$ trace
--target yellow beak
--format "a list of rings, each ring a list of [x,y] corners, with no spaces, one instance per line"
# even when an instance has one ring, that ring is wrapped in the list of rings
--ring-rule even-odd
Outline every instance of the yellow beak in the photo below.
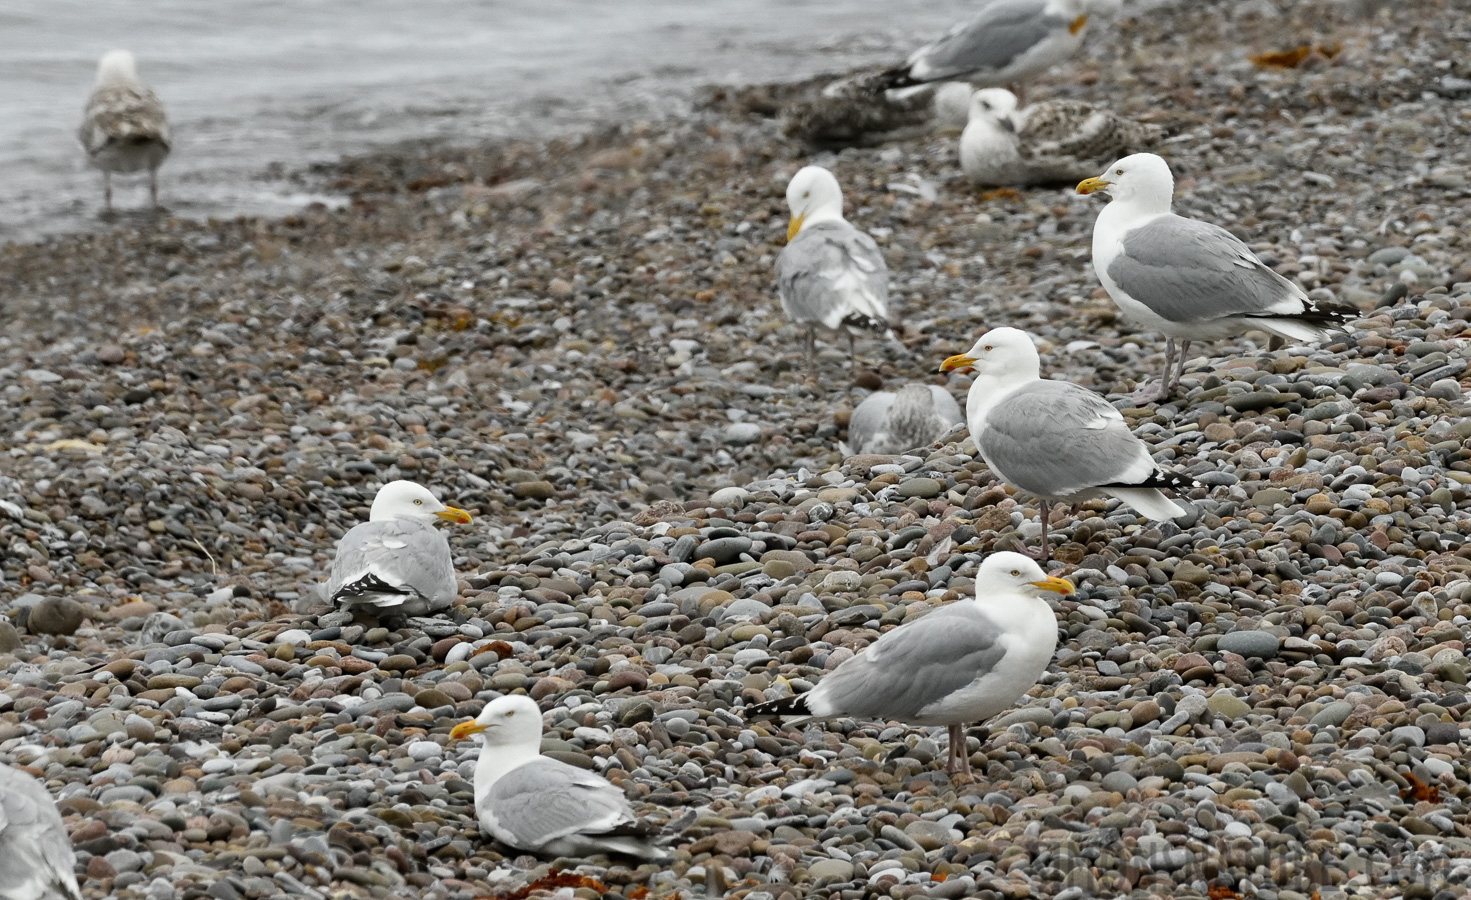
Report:
[[[1044,591],[1051,592],[1066,596],[1073,593],[1073,585],[1064,579],[1053,576],[1046,576],[1043,580],[1029,583],[1033,587]]]
[[[1087,195],[1108,187],[1111,183],[1100,177],[1093,177],[1084,180],[1077,185],[1076,190],[1078,194]]]
[[[973,366],[977,360],[974,358],[962,354],[948,357],[941,363],[940,372],[948,372]]]
[[[790,220],[787,235],[787,241],[790,242],[796,236],[800,229],[805,218],[805,215],[797,215]]]
[[[486,730],[485,726],[479,724],[473,719],[461,723],[455,726],[450,733],[450,737],[455,740],[463,740]]]
[[[464,510],[452,507],[446,507],[444,510],[436,512],[435,515],[445,520],[458,524],[469,524],[472,520],[471,515]]]

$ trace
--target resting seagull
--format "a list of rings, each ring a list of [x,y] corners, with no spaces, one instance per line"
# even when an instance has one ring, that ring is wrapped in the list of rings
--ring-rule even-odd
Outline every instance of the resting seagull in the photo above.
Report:
[[[0,764],[0,900],[82,900],[75,874],[75,857],[70,839],[51,795],[39,781],[25,772]]]
[[[563,762],[539,755],[543,721],[536,703],[524,695],[502,696],[488,703],[476,719],[458,724],[451,732],[451,738],[459,741],[479,734],[483,746],[474,773],[474,788],[477,816],[484,831],[501,843],[519,850],[551,856],[583,857],[588,855],[618,853],[643,859],[662,860],[668,855],[651,841],[657,827],[636,819],[624,793],[602,777]]]
[[[844,455],[863,454],[891,455],[926,446],[943,436],[963,421],[960,409],[948,391],[940,385],[909,383],[897,392],[878,391],[871,394],[860,403],[850,418],[848,435],[852,446],[840,445]]]
[[[1107,192],[1111,200],[1098,216],[1093,233],[1092,262],[1099,280],[1125,316],[1162,333],[1167,337],[1164,375],[1157,391],[1140,391],[1134,399],[1144,402],[1163,398],[1178,386],[1191,340],[1217,340],[1257,329],[1296,342],[1325,342],[1358,312],[1347,306],[1315,302],[1297,285],[1270,269],[1242,241],[1221,227],[1171,213],[1174,178],[1166,162],[1157,155],[1142,152],[1116,161],[1102,175],[1081,181],[1077,193]],[[1179,369],[1171,376],[1176,338],[1181,340]]]
[[[967,423],[978,452],[996,477],[1042,499],[1041,560],[1049,560],[1047,526],[1051,503],[1058,501],[1076,503],[1099,496],[1114,496],[1153,521],[1183,516],[1186,511],[1160,492],[1160,488],[1180,489],[1194,485],[1189,479],[1160,470],[1143,442],[1129,430],[1118,410],[1098,395],[1073,383],[1041,379],[1039,354],[1028,334],[1007,326],[983,334],[968,353],[950,357],[941,364],[941,372],[970,367],[976,370],[967,401]]]
[[[369,521],[353,527],[341,539],[324,592],[325,599],[337,607],[408,616],[424,616],[450,607],[458,590],[449,543],[432,523],[443,520],[466,525],[472,519],[467,511],[443,505],[426,487],[401,479],[382,486],[371,505]]]
[[[1053,100],[1036,103],[1019,110],[1016,94],[1003,88],[985,88],[972,94],[968,122],[960,138],[959,152],[962,168],[973,183],[990,186],[1027,185],[1073,182],[1122,154],[1132,152],[1159,141],[1162,129],[1120,117],[1104,107],[1076,100]]]
[[[170,130],[160,101],[153,91],[139,80],[133,55],[125,50],[114,50],[105,54],[99,62],[94,90],[87,103],[78,136],[91,164],[103,172],[105,207],[109,213],[112,209],[111,174],[127,174],[147,170],[149,174],[150,197],[154,208],[158,208],[157,170],[170,152]]]
[[[878,640],[840,665],[807,693],[759,704],[746,710],[747,718],[765,715],[810,717],[795,723],[837,717],[873,718],[921,726],[949,726],[946,772],[967,778],[971,775],[963,730],[964,724],[986,720],[1011,706],[1036,684],[1052,657],[1057,641],[1057,620],[1042,594],[1072,594],[1071,583],[1044,573],[1034,561],[1019,553],[1001,552],[986,557],[976,574],[974,599],[961,599],[883,634]]]
[[[816,327],[847,332],[851,359],[855,359],[854,338],[859,331],[877,331],[891,336],[887,303],[887,266],[874,240],[843,218],[843,194],[833,173],[819,166],[807,166],[798,171],[790,181],[785,195],[791,214],[786,245],[777,258],[776,271],[781,306],[789,319],[807,328],[806,347],[809,372],[816,381],[814,340]]]

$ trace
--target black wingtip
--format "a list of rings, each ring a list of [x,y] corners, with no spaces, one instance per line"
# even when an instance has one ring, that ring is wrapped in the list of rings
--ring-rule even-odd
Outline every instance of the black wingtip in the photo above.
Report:
[[[1194,479],[1177,472],[1156,469],[1144,481],[1131,483],[1121,482],[1099,486],[1105,488],[1131,489],[1144,488],[1167,489],[1177,492],[1181,492],[1203,485]]]
[[[906,65],[883,71],[873,83],[875,91],[880,92],[917,86],[928,83],[913,78],[910,73],[910,67]]]
[[[889,323],[875,317],[856,313],[851,313],[841,320],[840,326],[872,331],[884,331],[889,329]]]
[[[406,595],[414,593],[411,589],[400,586],[391,585],[372,573],[370,573],[352,582],[344,585],[330,597],[334,603],[343,600],[352,600],[371,594],[399,594]]]
[[[812,715],[811,711],[807,705],[805,695],[796,695],[762,703],[747,707],[744,711],[744,717],[748,720],[765,717],[800,715]]]

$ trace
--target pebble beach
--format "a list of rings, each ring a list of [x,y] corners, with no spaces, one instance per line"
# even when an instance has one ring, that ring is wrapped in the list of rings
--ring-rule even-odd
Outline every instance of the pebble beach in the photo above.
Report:
[[[959,173],[955,130],[910,135],[872,147],[815,153],[783,137],[779,110],[820,82],[709,89],[688,116],[614,124],[573,138],[482,146],[412,145],[295,174],[305,189],[351,198],[279,219],[159,220],[0,248],[0,545],[0,761],[29,768],[59,801],[87,898],[771,898],[1455,898],[1471,885],[1471,660],[1471,400],[1471,20],[1455,3],[1426,0],[1366,22],[1333,3],[1174,4],[1120,19],[1089,53],[1028,86],[1030,96],[1086,98],[1165,129],[1179,212],[1227,226],[1281,274],[1364,313],[1349,333],[1328,344],[1270,349],[1263,337],[1196,344],[1177,397],[1144,409],[1124,399],[1161,364],[1164,340],[1121,319],[1088,265],[1096,203],[1065,187],[981,193]],[[1061,642],[1048,674],[1014,710],[967,732],[975,782],[956,785],[942,769],[944,731],[846,719],[796,728],[742,719],[743,707],[808,687],[888,629],[967,596],[984,555],[1037,543],[1037,504],[996,483],[964,435],[915,455],[841,457],[848,413],[870,391],[917,380],[948,384],[962,404],[967,379],[939,376],[938,363],[1000,324],[1037,337],[1044,371],[1108,395],[1161,463],[1196,479],[1186,519],[1152,525],[1112,500],[1052,520],[1053,568],[1078,589],[1056,603]],[[527,691],[548,716],[543,752],[620,784],[642,816],[668,824],[669,863],[535,859],[480,835],[471,783],[478,744],[449,740],[450,728],[511,691]],[[786,235],[785,181],[810,161],[830,167],[844,187],[848,219],[874,236],[886,257],[901,346],[860,339],[854,376],[844,340],[819,345],[820,384],[806,380],[800,330],[780,315],[771,270]],[[462,588],[449,614],[374,627],[327,610],[316,595],[339,537],[365,519],[376,487],[399,477],[420,482],[475,520],[447,530]],[[1315,47],[1297,67],[1257,66],[1247,55]]]

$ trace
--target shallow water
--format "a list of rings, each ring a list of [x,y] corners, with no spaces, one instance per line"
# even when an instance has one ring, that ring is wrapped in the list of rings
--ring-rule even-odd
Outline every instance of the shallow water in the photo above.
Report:
[[[972,4],[915,0],[622,0],[612,3],[566,0],[502,3],[455,0],[152,0],[48,0],[0,8],[0,240],[99,227],[100,175],[88,168],[74,136],[100,54],[117,46],[137,55],[141,74],[165,102],[175,133],[174,153],[161,172],[161,200],[173,214],[188,217],[282,214],[315,198],[283,175],[306,164],[416,138],[482,139],[576,128],[617,116],[649,116],[677,109],[699,85],[793,79],[862,62],[890,60],[964,16]],[[139,210],[147,205],[146,178],[114,179],[119,210]]]

